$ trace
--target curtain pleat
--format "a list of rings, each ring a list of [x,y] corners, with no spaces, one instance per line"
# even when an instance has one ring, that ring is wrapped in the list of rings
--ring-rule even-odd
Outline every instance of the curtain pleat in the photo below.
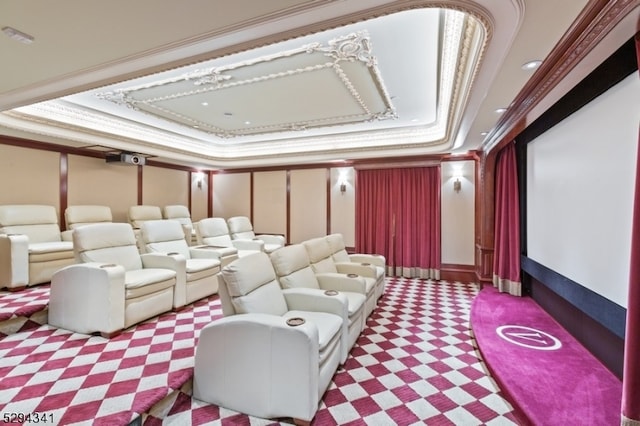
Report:
[[[502,292],[506,292],[513,295],[521,296],[520,267],[520,243],[519,202],[517,168],[515,146],[512,142],[502,150],[498,155],[496,166],[495,191],[495,230],[493,276],[493,284]]]
[[[625,337],[622,402],[621,407],[621,424],[625,426],[635,426],[640,424],[640,307],[638,303],[640,299],[640,166],[640,129],[639,129],[637,158],[636,163],[636,174],[631,246],[629,282]],[[635,36],[637,62],[640,69],[640,31]]]
[[[356,234],[356,251],[366,253],[377,253],[385,256],[387,260],[387,274],[397,276],[439,279],[440,269],[440,174],[439,167],[423,168],[364,170],[359,170],[357,177],[356,214],[357,219]]]

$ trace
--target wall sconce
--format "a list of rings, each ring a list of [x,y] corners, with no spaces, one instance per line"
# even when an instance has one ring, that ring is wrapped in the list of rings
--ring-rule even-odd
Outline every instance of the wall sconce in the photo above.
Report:
[[[197,172],[199,173],[196,173],[195,178],[196,184],[198,189],[202,189],[204,178],[205,174],[201,172]]]
[[[346,191],[346,183],[343,179],[340,184],[340,191],[343,196]]]
[[[456,193],[459,193],[461,189],[461,182],[459,178],[457,176],[456,179],[453,183],[453,188]]]

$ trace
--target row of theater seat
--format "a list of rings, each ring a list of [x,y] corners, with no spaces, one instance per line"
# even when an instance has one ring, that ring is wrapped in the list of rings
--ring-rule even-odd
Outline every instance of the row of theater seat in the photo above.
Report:
[[[313,418],[323,395],[339,365],[343,363],[365,326],[366,320],[384,292],[385,274],[385,259],[381,256],[347,254],[341,234],[333,234],[277,249],[269,255],[261,252],[240,258],[223,268],[219,291],[224,317],[205,326],[200,335],[195,358],[193,394],[197,399],[251,415],[264,418],[293,417],[298,424],[309,424]]]
[[[88,224],[105,223],[112,223],[112,211],[108,206],[86,205],[69,206],[65,211],[66,230],[61,232],[58,222],[58,216],[54,206],[38,205],[2,205],[0,209],[0,288],[18,290],[25,287],[50,281],[55,271],[74,262],[72,236],[75,229]],[[223,265],[239,255],[249,254],[253,251],[271,251],[284,245],[284,237],[279,235],[256,236],[248,218],[240,216],[226,220],[222,218],[209,218],[193,225],[188,208],[180,205],[166,206],[162,210],[157,206],[131,206],[128,212],[128,219],[136,237],[138,249],[143,253],[145,245],[140,238],[141,224],[147,221],[169,219],[178,221],[181,225],[188,245],[201,245],[218,246],[216,250]]]

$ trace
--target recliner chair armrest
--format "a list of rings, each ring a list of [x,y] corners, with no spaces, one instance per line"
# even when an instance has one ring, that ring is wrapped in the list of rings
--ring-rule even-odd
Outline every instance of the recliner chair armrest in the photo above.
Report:
[[[176,272],[176,284],[174,290],[174,297],[173,308],[179,308],[186,305],[186,260],[183,255],[176,253],[146,253],[141,255],[140,255],[144,269],[149,268],[169,269]]]
[[[350,254],[349,257],[353,263],[368,263],[375,266],[379,267],[386,268],[386,260],[384,256],[372,254]]]
[[[61,232],[61,237],[62,241],[73,241],[73,237],[72,239],[73,234],[73,230],[66,230]]]
[[[115,264],[95,263],[73,264],[59,270],[53,275],[51,283],[48,318],[48,323],[53,326],[67,329],[80,333],[90,334],[97,332],[109,335],[124,328],[125,320],[125,271],[123,267]]]
[[[284,246],[286,241],[284,236],[279,235],[261,234],[262,235],[257,235],[256,238],[263,241],[267,244],[277,244],[283,246]]]
[[[303,288],[291,288],[282,290],[289,310],[296,310],[316,312],[322,312],[334,314],[344,319],[348,317],[348,300],[346,296],[340,293],[333,295],[328,295],[323,292],[318,292],[317,289]]]
[[[20,234],[0,234],[0,288],[8,287],[8,289],[27,286],[29,282],[29,239],[26,235]]]
[[[190,247],[189,251],[192,258],[217,259],[219,262],[221,258],[221,253],[217,251],[213,248]]]
[[[344,291],[358,293],[366,295],[366,283],[363,277],[359,276],[355,277],[351,277],[346,274],[334,273],[317,273],[316,277],[319,283],[321,289],[328,290]]]
[[[201,330],[195,355],[193,394],[197,399],[251,415],[266,418],[291,417],[310,421],[317,410],[320,396],[318,392],[319,366],[318,329],[311,321],[298,326],[288,326],[285,318],[264,314],[252,313],[221,318],[213,321]]]
[[[249,250],[264,251],[264,241],[259,240],[239,239],[235,239],[231,241],[235,247],[240,250]]]
[[[356,274],[365,277],[377,279],[377,275],[375,266],[371,264],[368,265],[360,263],[346,262],[335,262],[336,269],[341,273],[350,274]]]

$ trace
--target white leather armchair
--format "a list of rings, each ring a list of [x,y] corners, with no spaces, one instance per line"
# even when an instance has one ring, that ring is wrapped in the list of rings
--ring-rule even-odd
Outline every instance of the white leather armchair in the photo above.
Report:
[[[191,219],[191,215],[188,208],[182,205],[168,205],[163,208],[163,218],[176,220],[181,223],[187,243],[191,246],[197,244],[196,234],[194,225]]]
[[[178,273],[174,294],[174,307],[180,307],[217,293],[219,285],[219,275],[221,268],[221,264],[218,254],[211,250],[189,247],[184,238],[183,228],[180,222],[173,220],[152,220],[141,223],[141,240],[146,253],[159,253],[169,255],[179,254],[186,259],[184,273]]]
[[[226,220],[223,218],[215,217],[217,218],[208,218],[200,220],[196,225],[196,229],[197,241],[199,245],[205,245],[217,250],[225,257],[232,255],[241,257],[259,252],[264,251],[264,242],[259,240],[232,240]]]
[[[50,325],[85,334],[99,333],[105,337],[112,337],[128,327],[172,309],[177,270],[170,268],[176,265],[184,271],[185,259],[181,255],[169,256],[157,254],[139,254],[131,225],[124,223],[105,223],[80,226],[73,233],[74,253],[79,263],[65,267],[54,274],[51,281],[48,321]]]
[[[0,209],[0,288],[6,288],[12,291],[16,291],[32,285],[49,282],[54,272],[61,268],[74,263],[73,245],[72,241],[62,241],[62,236],[58,222],[57,212],[53,206],[39,205],[2,205]]]
[[[365,287],[364,294],[366,298],[365,311],[366,318],[372,313],[375,308],[377,300],[376,277],[376,271],[374,266],[348,262],[335,262],[332,256],[331,249],[327,240],[325,237],[318,237],[303,242],[302,244],[305,248],[309,257],[312,268],[316,274],[327,273],[339,273],[362,277],[365,282]]]
[[[326,390],[340,362],[346,304],[346,298],[342,295],[329,296],[306,289],[281,290],[268,255],[264,253],[256,253],[238,259],[222,270],[224,284],[220,286],[220,295],[225,317],[214,321],[201,330],[195,356],[193,395],[197,399],[236,411],[263,418],[293,417],[297,424],[309,424],[316,412],[322,396]]]
[[[131,226],[134,230],[134,235],[136,236],[137,246],[141,253],[144,253],[144,247],[140,238],[140,227],[143,222],[149,220],[159,220],[163,219],[161,208],[159,206],[145,205],[137,205],[135,206],[131,206],[128,211],[128,220]]]
[[[376,275],[376,297],[379,298],[384,294],[386,273],[386,260],[384,256],[376,254],[361,254],[363,253],[349,254],[346,250],[342,234],[333,233],[325,237],[330,247],[333,260],[337,263],[350,263],[348,262],[358,263],[367,266],[371,265],[375,267]]]
[[[264,241],[264,251],[270,253],[279,248],[284,246],[286,242],[284,236],[280,235],[274,235],[266,234],[256,235],[254,232],[253,227],[248,217],[244,216],[236,216],[228,219],[227,222],[232,240],[259,240]]]
[[[72,241],[72,231],[78,227],[89,224],[102,223],[111,223],[113,220],[111,209],[107,206],[95,205],[75,205],[73,206],[68,206],[65,211],[66,230],[62,232],[62,239],[66,241]]]
[[[309,288],[321,293],[328,293],[339,292],[347,297],[347,312],[348,316],[342,319],[348,324],[347,344],[343,353],[342,362],[346,361],[349,351],[355,344],[365,324],[365,280],[361,277],[350,277],[344,274],[330,273],[315,274],[312,268],[305,248],[300,243],[284,247],[273,252],[270,257],[280,285],[283,289],[298,288]]]

